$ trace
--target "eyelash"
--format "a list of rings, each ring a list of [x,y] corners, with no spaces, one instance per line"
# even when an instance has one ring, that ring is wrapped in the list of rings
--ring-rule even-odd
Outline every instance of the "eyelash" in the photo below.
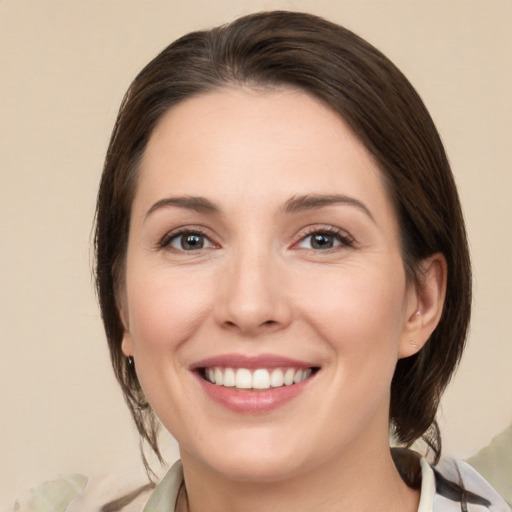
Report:
[[[301,234],[300,241],[293,245],[296,246],[315,235],[327,235],[328,237],[332,237],[339,242],[339,245],[320,250],[316,250],[312,248],[305,248],[317,252],[330,252],[338,250],[345,247],[354,247],[355,243],[352,237],[349,236],[345,231],[332,227],[321,228],[317,227],[311,227],[306,230],[306,232]]]
[[[322,252],[327,253],[332,252],[344,247],[354,247],[354,241],[346,232],[333,227],[323,228],[311,227],[302,233],[299,241],[295,243],[293,247],[295,248],[309,238],[315,235],[323,235],[328,237],[332,237],[340,244],[324,249],[317,249],[304,247],[304,249],[316,252]],[[207,249],[212,247],[200,247],[197,249],[191,249],[188,251],[182,247],[181,249],[170,246],[172,242],[184,236],[196,236],[204,238],[211,246],[217,245],[212,242],[205,232],[198,228],[186,228],[170,232],[163,237],[158,244],[158,248],[163,249],[169,249],[178,252],[195,252],[203,249]]]
[[[177,252],[183,251],[184,252],[194,252],[193,248],[189,251],[182,248],[180,249],[172,247],[171,244],[174,240],[178,240],[181,236],[182,237],[186,235],[191,236],[196,236],[204,238],[211,245],[215,246],[216,244],[210,240],[210,239],[204,231],[198,228],[186,228],[173,231],[168,233],[162,238],[158,244],[158,248],[164,249],[168,249],[173,250]],[[205,248],[201,246],[199,249],[195,249],[195,251],[200,250]]]

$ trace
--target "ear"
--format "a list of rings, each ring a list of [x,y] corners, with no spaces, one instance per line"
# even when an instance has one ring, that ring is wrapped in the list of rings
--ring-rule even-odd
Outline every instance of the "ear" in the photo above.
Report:
[[[124,331],[122,340],[121,345],[121,350],[126,357],[133,356],[133,341],[130,332],[128,319],[126,313],[126,307],[122,305],[119,309],[119,313],[120,317],[123,327]]]
[[[130,333],[127,331],[125,331],[123,337],[121,345],[121,349],[123,353],[126,357],[133,356],[133,342]]]
[[[406,305],[404,324],[399,350],[399,358],[404,358],[415,354],[423,347],[437,326],[442,315],[446,291],[447,275],[447,265],[444,256],[439,252],[421,262],[419,280],[418,284],[411,284]]]

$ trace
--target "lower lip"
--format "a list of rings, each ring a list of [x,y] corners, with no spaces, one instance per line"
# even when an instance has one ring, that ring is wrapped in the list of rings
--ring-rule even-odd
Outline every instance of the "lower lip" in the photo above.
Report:
[[[302,393],[306,387],[314,377],[314,375],[297,384],[264,390],[258,391],[239,390],[235,388],[215,385],[203,379],[200,375],[196,374],[204,390],[211,399],[228,409],[235,412],[253,414],[269,412],[282,406],[289,402]]]

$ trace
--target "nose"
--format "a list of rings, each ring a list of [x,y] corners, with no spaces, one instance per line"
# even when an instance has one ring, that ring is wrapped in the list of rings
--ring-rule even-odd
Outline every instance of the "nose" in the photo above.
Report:
[[[221,327],[248,337],[255,337],[277,331],[286,327],[291,321],[292,316],[291,303],[287,296],[286,278],[276,258],[267,252],[244,251],[236,256],[229,262],[228,267],[221,277],[220,294],[216,309],[216,318]]]

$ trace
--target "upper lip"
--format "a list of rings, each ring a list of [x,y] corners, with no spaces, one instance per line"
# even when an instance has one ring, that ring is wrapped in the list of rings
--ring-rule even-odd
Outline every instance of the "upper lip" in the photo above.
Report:
[[[298,368],[313,368],[319,366],[312,363],[278,355],[269,354],[253,355],[231,353],[233,354],[225,354],[211,357],[195,362],[189,366],[192,371],[201,368],[223,367],[255,369],[262,368],[281,368],[285,367]]]

